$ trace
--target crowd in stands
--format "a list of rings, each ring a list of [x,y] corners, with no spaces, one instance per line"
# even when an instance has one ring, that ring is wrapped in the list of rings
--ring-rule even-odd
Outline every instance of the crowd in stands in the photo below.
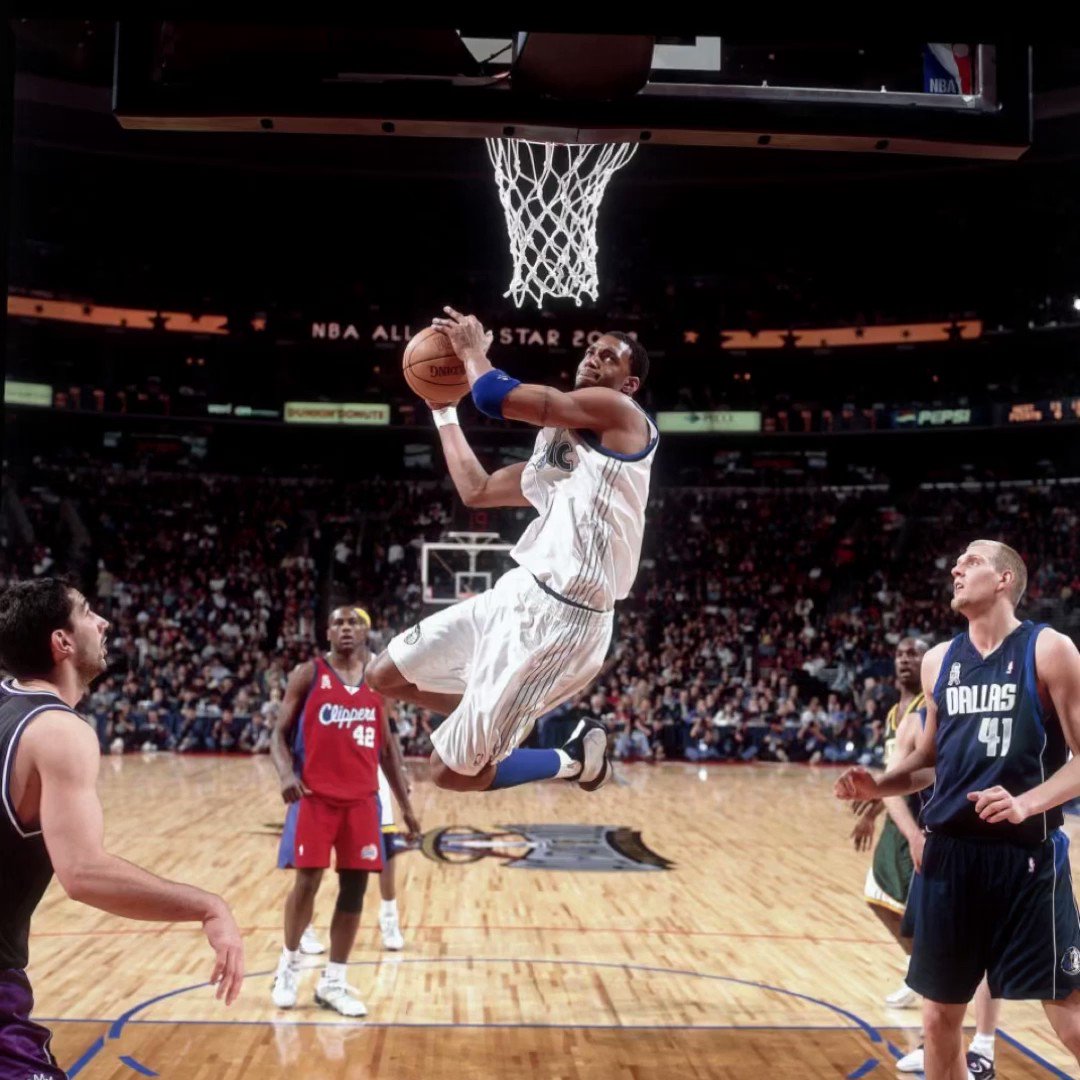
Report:
[[[879,762],[886,714],[896,697],[891,653],[904,635],[939,640],[960,628],[948,605],[949,566],[964,544],[978,535],[1010,539],[1030,561],[1031,577],[1024,614],[1077,634],[1072,601],[1080,587],[1080,485],[971,485],[895,494],[885,484],[846,489],[655,489],[642,565],[631,597],[620,606],[612,652],[601,676],[585,695],[540,720],[534,739],[556,746],[577,717],[587,713],[607,725],[616,755],[623,758],[752,761]],[[421,543],[441,536],[454,509],[453,494],[444,483],[371,480],[344,484],[311,477],[263,479],[136,471],[85,463],[40,467],[7,495],[1,576],[67,572],[80,581],[98,610],[110,619],[110,668],[83,704],[106,750],[265,752],[290,669],[325,645],[321,626],[329,606],[347,596],[371,612],[373,650],[423,615],[419,567]],[[395,704],[390,708],[406,753],[425,754],[440,716]]]

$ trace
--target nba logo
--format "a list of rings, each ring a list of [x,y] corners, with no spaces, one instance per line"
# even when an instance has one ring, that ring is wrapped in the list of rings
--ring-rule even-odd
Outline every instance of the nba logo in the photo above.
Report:
[[[330,690],[332,686],[330,678],[328,675],[324,674],[321,678],[320,688],[324,690]]]
[[[972,95],[973,89],[971,49],[968,44],[926,44],[923,53],[923,91],[929,94]]]
[[[1080,951],[1074,945],[1067,949],[1062,958],[1061,967],[1064,973],[1068,975],[1073,976],[1080,974]]]
[[[948,686],[960,686],[960,675],[961,667],[960,663],[956,662],[951,665],[948,682]]]
[[[1007,677],[1013,673],[1014,663],[1011,659],[1007,664],[1006,673]]]

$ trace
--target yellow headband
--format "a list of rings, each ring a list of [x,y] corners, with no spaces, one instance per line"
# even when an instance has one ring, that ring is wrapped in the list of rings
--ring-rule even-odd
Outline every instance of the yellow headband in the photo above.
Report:
[[[372,624],[371,616],[362,608],[356,607],[354,610],[359,618],[363,621],[368,628],[370,628]]]

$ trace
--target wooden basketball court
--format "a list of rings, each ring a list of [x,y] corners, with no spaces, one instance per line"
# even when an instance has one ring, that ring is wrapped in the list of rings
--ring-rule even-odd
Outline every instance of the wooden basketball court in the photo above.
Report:
[[[274,869],[277,841],[271,826],[284,815],[268,759],[160,756],[105,759],[102,784],[110,849],[150,868],[224,893],[245,930],[248,976],[241,1000],[226,1010],[205,985],[212,959],[199,931],[187,925],[135,924],[71,903],[54,883],[35,920],[30,973],[37,992],[36,1017],[51,1025],[59,1061],[79,1078],[303,1078],[572,1077],[876,1078],[895,1075],[893,1061],[917,1043],[918,1012],[889,1010],[881,999],[902,981],[904,957],[860,899],[868,857],[849,845],[850,811],[830,798],[835,771],[786,766],[634,765],[621,769],[621,781],[590,797],[572,785],[543,784],[486,795],[455,795],[435,790],[415,764],[414,802],[426,830],[448,825],[607,824],[638,829],[647,847],[676,863],[671,870],[592,872],[510,868],[494,857],[454,866],[408,851],[397,862],[406,950],[394,955],[380,950],[373,886],[350,977],[370,1008],[366,1023],[345,1021],[311,1002],[316,972],[307,975],[297,1009],[279,1013],[269,1002],[270,979],[281,945],[281,907],[290,876]],[[1078,1076],[1034,1003],[1009,1004],[998,1040],[999,1077]],[[317,903],[316,926],[325,934],[334,902],[332,879]]]

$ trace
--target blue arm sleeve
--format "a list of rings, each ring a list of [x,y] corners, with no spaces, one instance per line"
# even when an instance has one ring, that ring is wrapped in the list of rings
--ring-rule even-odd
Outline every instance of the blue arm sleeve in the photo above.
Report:
[[[493,369],[476,380],[472,388],[472,396],[474,403],[479,411],[493,418],[502,419],[503,399],[516,387],[522,384],[500,369]]]

